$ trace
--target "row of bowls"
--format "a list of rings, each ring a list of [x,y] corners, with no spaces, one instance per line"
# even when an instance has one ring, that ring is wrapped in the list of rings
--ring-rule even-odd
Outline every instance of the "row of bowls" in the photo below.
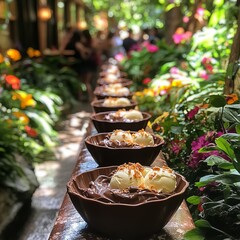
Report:
[[[80,193],[79,189],[87,189],[90,182],[95,180],[100,175],[108,175],[120,165],[124,163],[133,162],[138,162],[145,166],[150,166],[158,155],[161,149],[163,142],[162,138],[153,135],[155,146],[137,148],[111,148],[104,146],[100,146],[99,142],[106,138],[107,135],[116,129],[129,130],[133,133],[141,129],[145,129],[151,116],[150,114],[143,112],[143,120],[132,123],[120,122],[110,122],[105,119],[105,115],[112,111],[118,111],[121,107],[106,109],[102,104],[103,100],[99,99],[92,102],[93,110],[96,112],[92,114],[91,119],[99,134],[88,136],[85,140],[86,147],[100,167],[84,173],[72,178],[67,185],[67,190],[71,200],[76,209],[87,223],[96,231],[105,235],[111,238],[134,239],[141,239],[160,231],[168,222],[179,207],[184,198],[188,184],[183,176],[176,174],[177,178],[177,187],[174,194],[166,198],[137,204],[109,203],[105,203],[95,199],[85,197]],[[108,65],[104,65],[103,70],[100,74],[99,84],[103,84],[108,69]],[[128,109],[124,107],[127,110],[136,107],[136,103],[132,100],[131,105]],[[124,72],[119,75],[125,77]],[[104,97],[108,97],[106,94]]]

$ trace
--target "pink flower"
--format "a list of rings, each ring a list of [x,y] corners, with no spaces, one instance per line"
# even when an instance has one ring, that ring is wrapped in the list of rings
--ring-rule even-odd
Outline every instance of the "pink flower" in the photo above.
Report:
[[[212,60],[212,58],[208,57],[203,57],[201,61],[201,62],[203,65],[210,64]]]
[[[198,7],[196,11],[196,13],[199,17],[203,17],[204,15],[204,13],[205,9],[201,7]]]
[[[167,94],[167,90],[165,89],[163,90],[161,90],[159,94],[160,95],[162,96],[163,95]]]
[[[189,17],[185,16],[183,18],[183,22],[186,23],[190,22],[189,21]]]
[[[142,83],[146,85],[151,82],[152,79],[150,78],[146,78],[141,82],[144,82]]]
[[[179,74],[180,70],[176,67],[172,67],[170,70],[170,74]]]
[[[175,155],[176,154],[177,156],[177,153],[178,155],[181,149],[182,149],[179,143],[179,141],[172,141],[171,143],[172,147],[171,148]]]
[[[179,44],[190,39],[192,35],[193,34],[189,31],[187,31],[185,32],[183,28],[179,27],[176,31],[172,37],[175,44]]]
[[[148,51],[148,52],[153,53],[158,51],[159,49],[156,45],[150,44],[146,46],[146,47]]]
[[[116,54],[114,58],[119,62],[120,62],[124,59],[124,55],[121,53],[117,53],[119,54]]]
[[[205,80],[208,80],[209,78],[209,76],[205,70],[202,70],[199,74],[199,76]]]
[[[189,120],[193,119],[196,114],[197,114],[200,108],[197,106],[195,108],[191,110],[187,113],[187,117]]]

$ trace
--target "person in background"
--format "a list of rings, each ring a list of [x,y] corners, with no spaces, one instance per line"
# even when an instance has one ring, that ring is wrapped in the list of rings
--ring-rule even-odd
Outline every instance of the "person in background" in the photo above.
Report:
[[[113,43],[112,52],[113,57],[120,53],[124,55],[126,54],[125,49],[123,47],[123,41],[120,36],[118,28],[114,33],[112,40]]]
[[[135,48],[137,45],[137,41],[133,39],[133,33],[132,29],[129,29],[128,33],[128,37],[123,40],[123,48],[124,48],[127,55],[129,56],[130,51],[135,49]]]
[[[67,26],[64,32],[64,34],[61,40],[59,50],[61,55],[62,53],[63,55],[64,50],[65,50],[68,43],[69,43],[73,36],[74,30],[75,30],[74,27],[70,26]]]
[[[93,93],[92,87],[93,83],[92,84],[94,74],[97,70],[98,64],[98,58],[97,53],[94,47],[93,46],[93,42],[92,38],[88,29],[81,31],[81,34],[80,41],[75,44],[77,50],[78,50],[82,60],[79,72],[81,76],[82,80],[86,86],[88,95],[88,98],[90,102],[92,101],[94,96]]]

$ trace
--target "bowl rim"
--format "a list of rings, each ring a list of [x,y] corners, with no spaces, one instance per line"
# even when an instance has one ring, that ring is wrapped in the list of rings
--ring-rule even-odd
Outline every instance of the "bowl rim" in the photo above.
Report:
[[[81,175],[96,171],[100,169],[100,170],[104,169],[108,169],[113,168],[111,169],[115,169],[119,166],[113,165],[111,166],[101,167],[93,169],[86,171],[74,176],[68,181],[67,186],[67,192],[74,195],[82,198],[85,200],[108,206],[122,206],[131,208],[132,207],[136,207],[149,204],[155,204],[161,202],[163,202],[167,200],[185,193],[184,192],[188,189],[189,183],[185,178],[184,176],[176,172],[175,173],[184,183],[184,185],[182,189],[178,192],[161,199],[152,200],[145,202],[135,204],[119,203],[108,203],[101,201],[97,200],[99,199],[89,198],[88,197],[81,195],[83,194],[79,193],[78,194],[71,191],[70,192],[70,187],[73,182],[76,181],[76,178],[81,176]]]
[[[94,144],[89,141],[91,138],[102,135],[108,135],[112,133],[113,133],[113,131],[111,132],[106,132],[98,133],[88,136],[84,139],[85,144],[89,144],[89,145],[105,149],[118,150],[125,150],[134,151],[138,150],[138,151],[142,149],[149,149],[158,147],[164,143],[164,139],[160,136],[158,136],[152,133],[148,133],[151,134],[154,138],[158,138],[161,139],[160,143],[156,144],[153,146],[146,146],[138,148],[121,147],[114,148],[107,146],[103,146]],[[139,131],[128,131],[131,133],[136,133]],[[121,130],[120,128],[119,130]]]
[[[102,115],[106,115],[110,113],[114,113],[118,111],[120,110],[118,110],[116,111],[108,111],[96,113],[92,113],[92,115],[90,117],[91,120],[103,123],[107,122],[108,123],[119,123],[130,124],[137,123],[145,121],[147,121],[153,116],[150,113],[146,112],[138,111],[140,112],[141,112],[141,113],[146,115],[143,119],[139,120],[131,121],[133,122],[117,121],[113,121],[113,122],[106,120],[97,119],[96,116]],[[127,111],[129,111],[128,109]]]

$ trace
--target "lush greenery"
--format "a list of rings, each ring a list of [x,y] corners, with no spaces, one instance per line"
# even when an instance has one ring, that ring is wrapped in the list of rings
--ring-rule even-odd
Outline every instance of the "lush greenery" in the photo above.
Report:
[[[33,168],[33,163],[53,158],[53,148],[58,142],[57,133],[55,130],[55,125],[61,116],[61,112],[68,106],[69,107],[75,103],[78,95],[75,91],[80,90],[80,82],[75,72],[70,69],[62,58],[43,58],[38,50],[29,48],[26,53],[21,53],[15,49],[10,49],[4,54],[0,54],[0,115],[1,119],[0,130],[0,179],[1,185],[5,185],[14,188],[15,177],[20,176],[24,177],[26,173],[25,167]]]
[[[134,81],[135,98],[141,110],[151,112],[152,117],[150,126],[155,133],[161,135],[164,139],[163,155],[169,166],[184,175],[190,183],[187,200],[190,210],[195,221],[196,227],[185,235],[185,239],[240,239],[238,229],[240,220],[239,216],[240,198],[240,111],[240,105],[239,96],[235,93],[224,96],[223,92],[226,76],[233,77],[233,72],[227,68],[227,64],[234,34],[236,30],[236,20],[230,16],[230,12],[234,13],[235,9],[234,2],[230,1],[223,6],[224,1],[212,1],[214,4],[211,13],[205,16],[204,26],[196,31],[187,32],[187,28],[177,28],[172,37],[174,45],[167,45],[164,39],[155,45],[144,43],[140,45],[138,51],[132,52],[131,57],[124,59],[121,64]]]

